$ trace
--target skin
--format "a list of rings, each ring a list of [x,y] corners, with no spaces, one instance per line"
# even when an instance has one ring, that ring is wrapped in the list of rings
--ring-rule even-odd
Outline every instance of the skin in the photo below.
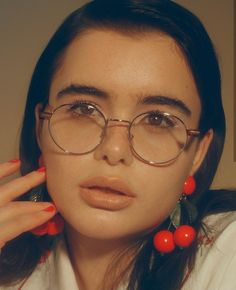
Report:
[[[42,122],[39,118],[40,103],[36,108],[35,112],[37,123],[36,129],[38,138],[38,142],[47,171],[47,184],[49,192],[58,210],[66,220],[66,233],[69,251],[80,289],[85,290],[98,289],[112,256],[117,250],[124,249],[139,237],[164,221],[174,208],[182,192],[183,185],[188,175],[193,175],[199,167],[206,153],[213,136],[211,129],[200,142],[196,139],[192,142],[190,147],[180,155],[176,161],[166,166],[151,166],[134,157],[130,149],[127,137],[127,128],[123,126],[110,126],[104,141],[96,150],[88,154],[80,156],[63,154],[50,138],[46,121]],[[67,49],[62,64],[53,79],[50,90],[49,104],[54,108],[62,104],[81,99],[95,102],[106,116],[120,119],[131,120],[138,114],[149,110],[158,109],[174,114],[183,120],[188,128],[197,129],[201,110],[200,101],[194,80],[185,58],[173,39],[160,33],[148,33],[131,37],[125,36],[113,31],[99,31],[91,30],[74,40]],[[126,182],[135,194],[132,203],[124,209],[116,211],[97,209],[86,204],[81,198],[79,192],[79,184],[90,177],[101,176],[118,177]],[[165,95],[183,101],[193,113],[189,118],[178,110],[165,105],[137,105],[138,99],[147,95]],[[89,95],[67,95],[60,99],[56,98],[58,92],[72,83],[77,83],[100,88],[109,94],[109,98],[105,100]],[[12,203],[12,196],[8,193],[8,202],[4,202],[5,208]],[[22,188],[21,194],[27,190]],[[1,208],[0,210],[0,227],[1,223]]]

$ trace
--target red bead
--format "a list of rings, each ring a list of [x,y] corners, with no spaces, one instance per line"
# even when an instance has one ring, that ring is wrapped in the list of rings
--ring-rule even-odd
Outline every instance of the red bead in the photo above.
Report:
[[[46,234],[47,234],[48,228],[48,224],[47,222],[37,227],[32,230],[31,229],[31,233],[37,236],[42,236]]]
[[[186,182],[185,180],[183,192],[186,195],[190,195],[194,192],[196,188],[196,184],[195,180],[193,176],[188,176]]]
[[[177,228],[174,233],[174,240],[175,244],[182,248],[187,247],[193,242],[196,236],[196,232],[194,228],[188,225],[182,225]]]
[[[169,253],[173,251],[175,247],[173,233],[167,230],[163,230],[159,232],[154,236],[153,244],[154,242],[154,246],[159,252],[164,253]]]
[[[62,232],[64,228],[64,222],[63,218],[59,215],[57,215],[59,214],[55,215],[52,219],[48,221],[48,229],[47,231],[48,235],[54,235],[58,234]]]

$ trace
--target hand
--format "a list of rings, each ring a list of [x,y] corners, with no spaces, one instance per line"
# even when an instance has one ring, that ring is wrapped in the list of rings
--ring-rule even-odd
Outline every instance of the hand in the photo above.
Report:
[[[23,233],[31,230],[47,221],[56,213],[56,209],[52,203],[46,202],[22,201],[16,201],[14,200],[33,188],[39,185],[45,181],[45,171],[41,169],[38,171],[34,171],[22,177],[17,178],[0,186],[0,249],[9,241]],[[20,161],[16,160],[11,161],[0,164],[0,178],[10,175],[18,171],[20,165]]]

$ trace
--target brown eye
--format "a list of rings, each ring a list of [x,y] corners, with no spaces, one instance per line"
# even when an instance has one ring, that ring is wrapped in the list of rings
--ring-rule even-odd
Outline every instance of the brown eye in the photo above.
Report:
[[[162,119],[159,114],[151,114],[146,118],[148,118],[148,122],[150,125],[159,126],[161,124],[162,120]]]
[[[166,115],[159,113],[152,113],[147,116],[147,118],[148,124],[152,126],[163,127],[173,127],[175,126],[175,122],[174,121],[171,117],[171,116]]]
[[[74,113],[74,114],[83,115],[89,115],[87,116],[94,114],[92,113],[96,112],[96,110],[93,105],[88,104],[85,103],[81,104],[75,104],[70,107],[70,111]]]

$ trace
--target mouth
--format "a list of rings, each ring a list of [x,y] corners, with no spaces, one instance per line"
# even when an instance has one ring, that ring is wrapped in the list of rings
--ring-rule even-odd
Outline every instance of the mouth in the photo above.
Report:
[[[117,177],[97,176],[84,181],[80,185],[80,187],[85,188],[101,190],[108,193],[112,192],[115,194],[122,195],[126,195],[131,197],[135,197],[135,195],[128,185],[127,183],[126,183],[121,179]]]
[[[111,188],[107,187],[91,186],[92,187],[87,187],[88,189],[101,191],[108,194],[113,194],[122,195],[126,195],[126,194],[120,191],[115,190]]]
[[[97,177],[87,180],[80,185],[80,194],[85,203],[91,207],[96,208],[113,211],[120,210],[125,208],[131,205],[134,200],[135,195],[125,183],[121,179],[114,177]]]

